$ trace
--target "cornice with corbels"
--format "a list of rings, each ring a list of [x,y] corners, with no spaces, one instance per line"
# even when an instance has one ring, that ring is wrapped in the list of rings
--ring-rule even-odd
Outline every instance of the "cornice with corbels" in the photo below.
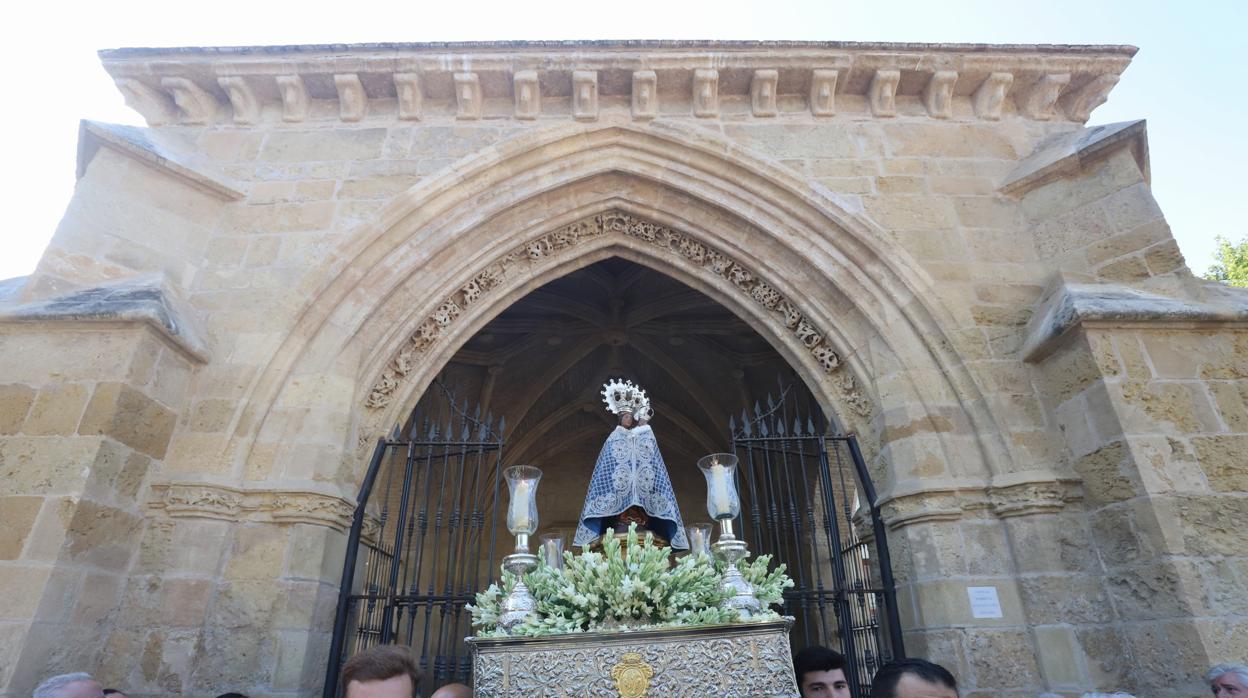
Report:
[[[512,119],[573,119],[586,122],[617,115],[641,121],[658,118],[736,119],[813,118],[891,118],[899,116],[991,121],[1007,118],[1085,122],[1093,109],[1104,102],[1135,51],[1131,46],[1019,46],[749,42],[578,42],[543,44],[509,43],[489,44],[407,44],[324,47],[309,46],[224,49],[120,49],[101,52],[102,63],[128,101],[152,126],[326,122]]]

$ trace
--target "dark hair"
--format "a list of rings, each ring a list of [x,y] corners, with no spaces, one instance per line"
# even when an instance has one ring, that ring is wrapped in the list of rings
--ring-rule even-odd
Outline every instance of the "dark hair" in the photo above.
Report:
[[[874,678],[869,698],[894,698],[897,684],[904,675],[912,674],[926,682],[943,686],[957,691],[956,678],[944,667],[926,660],[917,658],[893,660],[879,669]]]
[[[793,661],[797,683],[800,688],[805,674],[810,672],[829,671],[846,668],[846,658],[838,652],[822,646],[811,646],[803,649],[794,654]]]
[[[234,692],[230,692],[217,696],[217,698],[249,698],[244,694]]]
[[[342,671],[342,685],[344,692],[352,681],[366,682],[371,681],[380,681],[406,674],[411,680],[414,695],[420,680],[420,673],[408,648],[394,645],[381,645],[370,648],[351,657],[345,664]]]

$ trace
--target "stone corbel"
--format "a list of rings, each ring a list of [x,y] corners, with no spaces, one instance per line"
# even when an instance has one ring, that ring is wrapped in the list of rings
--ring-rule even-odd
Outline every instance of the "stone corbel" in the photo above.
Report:
[[[457,106],[456,118],[462,120],[476,120],[482,117],[483,101],[479,78],[476,73],[455,73],[454,78],[455,93]]]
[[[1007,94],[1014,81],[1013,74],[1004,72],[994,72],[989,75],[975,92],[972,99],[975,113],[978,118],[986,120],[997,120],[1001,118]]]
[[[126,104],[138,112],[149,126],[162,126],[176,121],[177,115],[177,108],[172,99],[166,94],[136,79],[130,78],[120,78],[114,81],[116,85],[122,93]]]
[[[1060,101],[1069,119],[1082,123],[1088,120],[1092,111],[1107,101],[1109,93],[1119,80],[1118,75],[1106,74],[1094,78],[1081,88],[1066,95]]]
[[[868,97],[872,114],[878,117],[891,117],[896,114],[895,97],[897,88],[900,78],[900,71],[893,69],[882,69],[876,71],[873,77],[868,90]]]
[[[395,73],[394,79],[398,109],[398,117],[402,120],[418,120],[422,117],[423,95],[419,73]]]
[[[694,71],[693,84],[693,115],[702,118],[716,117],[719,113],[718,86],[718,71],[711,69],[699,69]]]
[[[639,120],[646,120],[655,118],[658,114],[657,74],[653,71],[635,71],[632,76],[632,118]]]
[[[181,77],[166,77],[161,80],[161,85],[172,94],[174,100],[182,114],[181,122],[189,124],[206,124],[211,122],[218,106],[218,102],[214,96],[200,87],[190,79]]]
[[[958,72],[949,70],[943,70],[934,72],[924,91],[924,103],[930,117],[940,119],[947,119],[953,116],[953,99],[954,87],[958,77]]]
[[[809,99],[812,116],[831,116],[836,114],[835,94],[838,76],[838,71],[830,69],[817,69],[812,72],[810,95]]]
[[[772,117],[778,114],[777,102],[778,70],[755,70],[751,82],[751,106],[753,117]]]
[[[306,119],[309,111],[309,101],[306,87],[301,77],[297,75],[280,75],[275,78],[282,100],[282,120],[286,122],[300,122]]]
[[[1069,73],[1042,75],[1030,88],[1019,105],[1020,109],[1026,116],[1038,120],[1050,120],[1056,115],[1055,107],[1059,97],[1070,81],[1071,77]]]
[[[234,123],[246,125],[258,123],[260,116],[260,104],[253,90],[244,78],[240,76],[224,76],[218,78],[218,83],[227,93],[232,107]]]
[[[516,119],[529,120],[535,119],[540,115],[541,107],[540,85],[537,70],[523,70],[515,73],[513,78],[515,110]]]
[[[367,108],[367,98],[361,80],[357,74],[351,73],[349,74],[334,74],[333,79],[338,94],[339,106],[339,118],[345,122],[358,122],[364,118]]]
[[[573,114],[575,119],[582,121],[590,121],[598,119],[598,76],[597,71],[573,71]]]

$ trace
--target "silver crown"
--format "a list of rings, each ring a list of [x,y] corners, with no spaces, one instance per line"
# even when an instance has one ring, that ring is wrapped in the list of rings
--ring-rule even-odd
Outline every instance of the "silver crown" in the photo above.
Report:
[[[601,394],[602,394],[608,410],[615,414],[628,413],[636,414],[644,406],[648,406],[649,401],[644,390],[629,381],[617,381],[613,380],[605,384]]]

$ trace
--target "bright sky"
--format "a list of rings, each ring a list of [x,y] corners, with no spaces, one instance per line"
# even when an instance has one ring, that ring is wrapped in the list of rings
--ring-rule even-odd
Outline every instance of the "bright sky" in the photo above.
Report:
[[[0,170],[8,221],[0,233],[0,279],[31,273],[72,195],[78,119],[141,124],[139,117],[127,108],[94,54],[97,49],[130,46],[191,46],[528,39],[750,39],[1021,43],[1128,43],[1141,48],[1107,103],[1093,113],[1090,124],[1147,118],[1154,192],[1192,269],[1201,274],[1211,262],[1215,234],[1237,240],[1247,236],[1248,193],[1241,191],[1240,164],[1248,160],[1248,140],[1239,124],[1248,123],[1248,96],[1242,67],[1248,28],[1248,3],[1232,1],[1090,0],[866,0],[712,0],[530,1],[518,0],[293,2],[220,0],[192,3],[169,0],[102,0],[90,3],[26,2],[9,4],[0,34],[0,57],[6,65],[0,143],[6,161]]]

